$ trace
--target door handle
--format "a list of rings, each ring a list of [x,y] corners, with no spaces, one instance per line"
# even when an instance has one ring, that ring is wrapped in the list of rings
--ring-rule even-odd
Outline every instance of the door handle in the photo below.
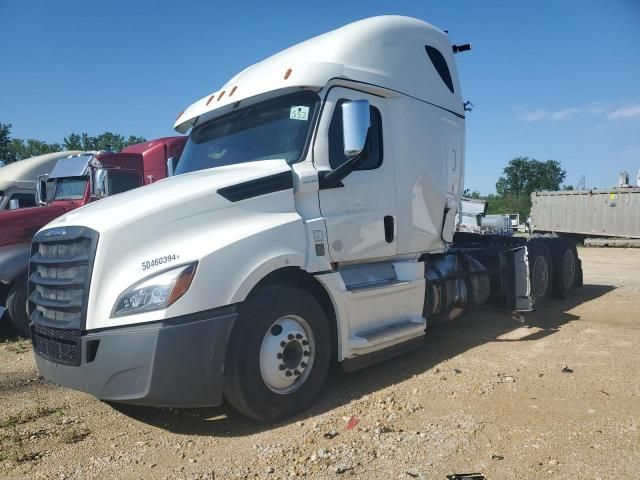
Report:
[[[394,217],[389,215],[384,217],[384,221],[385,239],[387,243],[389,243],[393,242],[394,238]]]

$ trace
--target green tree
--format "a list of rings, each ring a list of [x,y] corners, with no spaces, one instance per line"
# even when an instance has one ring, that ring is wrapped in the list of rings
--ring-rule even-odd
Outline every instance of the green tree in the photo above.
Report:
[[[16,160],[20,160],[31,157],[44,154],[60,151],[62,150],[61,144],[55,143],[50,144],[36,139],[28,139],[24,140],[15,138],[10,141],[10,148],[12,157]]]
[[[566,176],[566,171],[562,169],[560,163],[554,160],[540,161],[527,157],[514,157],[503,170],[503,174],[496,183],[496,189],[497,195],[491,195],[488,199],[488,213],[497,214],[519,213],[522,218],[528,216],[531,208],[531,193],[543,190],[551,191],[560,190],[561,185]]]
[[[528,216],[531,208],[531,204],[530,197],[523,195],[507,194],[506,196],[502,196],[491,194],[486,197],[488,214],[508,214],[519,213],[521,218],[521,223]]]
[[[0,123],[0,165],[12,163],[19,160],[39,155],[66,150],[104,150],[118,152],[124,147],[146,141],[144,137],[130,135],[127,139],[122,135],[109,132],[105,132],[97,136],[90,136],[86,132],[81,134],[72,133],[65,137],[62,144],[56,143],[49,143],[35,139],[20,139],[11,137],[11,124]]]
[[[5,164],[13,163],[16,159],[15,155],[11,147],[12,144],[11,139],[11,129],[12,125],[8,124],[0,123],[0,162],[4,162],[2,163]]]
[[[104,150],[117,152],[130,145],[145,142],[147,140],[143,137],[135,136],[131,135],[127,138],[121,135],[110,132],[105,132],[97,136],[90,136],[88,133],[84,132],[80,134],[72,133],[64,138],[64,148],[70,150]]]
[[[496,192],[503,197],[508,194],[513,194],[530,196],[532,192],[544,190],[559,190],[561,184],[566,176],[566,171],[562,169],[560,163],[554,160],[548,160],[543,162],[527,157],[516,157],[509,162],[508,166],[504,168],[503,173],[496,184]]]
[[[481,193],[477,190],[475,190],[471,191],[470,189],[465,189],[463,193],[463,196],[467,198],[479,199],[482,198]]]
[[[65,137],[64,136],[63,145],[66,150],[82,150],[82,140],[81,136],[75,133],[71,133],[69,136]]]
[[[147,141],[146,138],[137,136],[130,135],[127,139],[124,144],[124,147],[131,145],[142,143]]]

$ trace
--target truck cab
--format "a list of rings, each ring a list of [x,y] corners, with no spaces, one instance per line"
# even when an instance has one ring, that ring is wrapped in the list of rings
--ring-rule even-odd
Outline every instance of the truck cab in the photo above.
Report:
[[[36,156],[22,160],[0,167],[0,211],[31,207],[36,206],[35,192],[36,182],[39,176],[48,174],[53,168],[58,160],[69,155],[83,153],[80,151],[64,151]]]
[[[29,309],[34,350],[39,371],[49,380],[112,401],[145,405],[190,407],[219,405],[225,400],[241,412],[262,421],[277,421],[308,407],[320,395],[332,361],[351,371],[420,346],[431,322],[450,320],[491,300],[511,312],[532,310],[534,294],[547,295],[549,262],[539,264],[539,281],[532,283],[529,266],[534,264],[523,239],[477,236],[454,238],[456,212],[463,189],[465,112],[453,53],[463,49],[451,43],[446,33],[422,21],[400,16],[382,16],[355,22],[282,51],[246,69],[180,113],[174,127],[180,133],[191,131],[175,177],[105,200],[61,217],[38,232],[32,246]],[[52,281],[79,272],[74,280]]]
[[[0,213],[0,294],[5,297],[0,299],[0,305],[8,302],[9,318],[21,334],[28,336],[28,318],[25,311],[27,283],[26,276],[31,241],[35,233],[44,225],[57,217],[104,197],[115,195],[153,182],[166,177],[168,173],[168,164],[176,164],[187,137],[167,137],[127,147],[118,153],[104,152],[86,152],[70,153],[58,160],[49,174],[40,175],[36,185],[34,202],[39,206]]]

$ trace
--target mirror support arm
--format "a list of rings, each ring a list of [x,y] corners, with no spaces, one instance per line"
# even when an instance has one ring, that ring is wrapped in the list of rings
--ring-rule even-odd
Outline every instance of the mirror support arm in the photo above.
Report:
[[[366,154],[364,150],[362,153],[350,159],[335,169],[330,171],[323,171],[319,172],[319,189],[324,189],[339,188],[344,186],[342,180],[352,172],[364,158]]]

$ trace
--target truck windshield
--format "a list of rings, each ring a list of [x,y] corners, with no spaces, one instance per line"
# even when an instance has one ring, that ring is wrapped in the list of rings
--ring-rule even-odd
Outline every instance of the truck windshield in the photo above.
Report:
[[[54,196],[54,200],[74,200],[83,199],[87,181],[86,177],[70,177],[68,178],[63,178],[57,179]]]
[[[258,160],[277,159],[284,159],[290,164],[299,161],[304,152],[319,100],[318,94],[310,91],[301,91],[251,105],[205,123],[193,129],[176,170],[176,175],[204,169]]]

